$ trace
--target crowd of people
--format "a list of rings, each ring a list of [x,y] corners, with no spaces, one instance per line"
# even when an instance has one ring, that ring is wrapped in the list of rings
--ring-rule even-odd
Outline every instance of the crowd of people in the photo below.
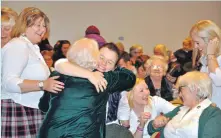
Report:
[[[2,72],[1,76],[2,80],[1,89],[1,137],[6,138],[103,138],[148,138],[152,137],[159,138],[175,138],[179,137],[196,138],[221,138],[221,100],[221,54],[220,50],[221,44],[221,28],[211,20],[202,20],[194,24],[185,38],[181,43],[182,47],[175,51],[169,50],[167,46],[163,44],[159,44],[153,47],[153,55],[147,55],[142,45],[138,44],[132,45],[127,53],[122,42],[108,42],[97,27],[94,24],[86,28],[84,37],[72,43],[67,40],[58,40],[54,46],[51,46],[48,39],[50,31],[50,20],[43,11],[35,7],[28,7],[22,10],[19,16],[13,9],[6,7],[2,7],[1,12],[1,66]]]

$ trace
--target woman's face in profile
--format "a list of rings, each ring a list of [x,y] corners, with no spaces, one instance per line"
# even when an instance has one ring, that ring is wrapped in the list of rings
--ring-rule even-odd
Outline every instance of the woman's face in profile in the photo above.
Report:
[[[37,19],[34,23],[34,25],[27,28],[25,33],[27,37],[33,44],[37,44],[37,43],[41,42],[41,41],[44,36],[46,32],[46,26],[43,18],[41,17]]]
[[[201,52],[204,54],[206,54],[206,50],[207,46],[203,39],[201,37],[200,38],[196,32],[192,32],[191,34],[191,38],[193,42],[194,48],[196,48]]]
[[[116,53],[113,51],[105,47],[104,47],[100,49],[100,53],[98,59],[97,66],[97,70],[101,72],[107,72],[115,69],[115,66],[118,59],[118,57],[117,53]]]

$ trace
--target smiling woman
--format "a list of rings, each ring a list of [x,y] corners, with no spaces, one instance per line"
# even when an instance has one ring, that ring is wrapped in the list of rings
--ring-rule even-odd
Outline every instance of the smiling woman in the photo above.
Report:
[[[59,76],[48,78],[50,74],[49,70],[40,52],[38,44],[44,37],[47,37],[49,33],[49,20],[45,13],[43,13],[40,9],[32,7],[28,7],[23,10],[20,14],[13,28],[12,33],[12,40],[7,43],[2,49],[1,53],[2,63],[2,74],[1,112],[1,136],[6,138],[10,137],[36,137],[36,134],[42,122],[44,116],[42,112],[38,109],[38,104],[39,100],[43,93],[43,90],[56,93],[63,89],[63,83],[55,80]]]

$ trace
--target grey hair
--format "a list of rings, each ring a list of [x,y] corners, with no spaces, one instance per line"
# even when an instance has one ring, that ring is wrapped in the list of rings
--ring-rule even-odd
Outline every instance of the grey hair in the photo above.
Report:
[[[179,78],[176,85],[177,85],[177,87],[183,86],[187,86],[190,90],[191,92],[196,91],[197,91],[197,95],[198,100],[200,99],[211,98],[212,94],[212,81],[210,77],[209,77],[207,73],[203,73],[198,71],[190,71],[192,72],[188,72],[184,75],[180,77]]]
[[[98,57],[99,51],[98,45],[96,41],[91,39],[85,38],[84,38],[77,41],[72,45],[70,47],[67,53],[67,57],[68,61],[74,64],[76,64],[84,68],[92,71],[93,70],[96,68],[96,62]]]
[[[163,63],[164,73],[165,75],[168,69],[168,64],[166,60],[163,56],[155,55],[154,55],[152,56],[146,61],[144,66],[147,67],[148,66],[152,66],[152,62],[155,60],[159,60]]]

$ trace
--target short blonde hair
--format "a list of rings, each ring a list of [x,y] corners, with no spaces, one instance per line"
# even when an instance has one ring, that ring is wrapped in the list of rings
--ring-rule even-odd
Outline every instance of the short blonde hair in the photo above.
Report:
[[[156,50],[160,50],[158,51],[163,55],[161,56],[165,56],[164,57],[168,62],[169,59],[168,50],[166,46],[162,44],[159,44],[155,46],[154,49],[154,53]]]
[[[139,50],[143,53],[143,47],[142,46],[138,44],[135,44],[131,46],[129,52],[130,50],[130,55],[131,53],[131,52],[138,49]]]
[[[124,47],[123,43],[119,42],[117,42],[116,45],[120,51],[122,48],[124,51]]]
[[[192,93],[196,88],[197,90],[197,98],[200,99],[211,98],[212,94],[212,81],[208,75],[207,73],[203,73],[198,71],[190,71],[192,72],[188,72],[184,75],[179,77],[177,82],[176,85],[177,89],[178,87],[187,86],[190,90]]]
[[[215,39],[213,38],[217,38],[219,41],[220,43],[221,39],[221,31],[220,27],[210,20],[202,20],[193,25],[190,31],[190,35],[191,34],[195,33],[196,34],[203,39],[206,44],[208,44],[210,40]],[[220,50],[221,42],[219,46],[217,49],[217,55],[220,54]]]
[[[192,50],[193,49],[192,40],[190,37],[188,37],[184,39],[182,44],[184,45],[182,46],[186,45],[184,46],[189,46],[185,48],[189,48],[187,49]]]
[[[2,25],[6,24],[12,26],[14,26],[17,18],[18,16],[18,15],[15,11],[8,7],[2,7],[1,10],[1,21]]]
[[[164,57],[159,55],[154,55],[152,56],[146,61],[144,66],[147,67],[148,66],[152,66],[152,62],[156,60],[158,60],[162,62],[163,64],[164,73],[165,75],[168,69],[168,64]]]
[[[94,70],[96,67],[96,62],[98,58],[99,52],[99,50],[98,43],[94,40],[86,38],[83,38],[77,41],[72,45],[70,47],[67,53],[67,58],[69,62],[76,64],[80,66],[89,70]]]
[[[49,23],[49,19],[44,12],[43,13],[40,9],[33,7],[27,7],[29,8],[25,8],[20,14],[12,31],[12,35],[11,33],[12,38],[17,37],[18,37],[24,33],[25,33],[26,29],[29,27],[33,26],[36,20],[40,18],[40,17],[43,18],[44,21],[46,26],[46,32],[43,39],[48,38],[50,30]]]

